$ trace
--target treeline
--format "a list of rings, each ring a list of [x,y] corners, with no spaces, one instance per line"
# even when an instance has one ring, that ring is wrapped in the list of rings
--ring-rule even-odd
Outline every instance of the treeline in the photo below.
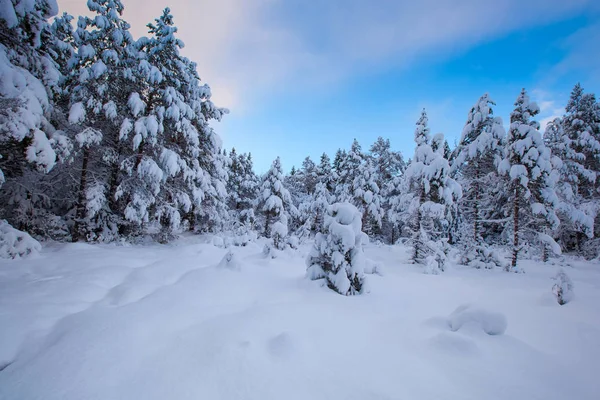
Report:
[[[451,248],[459,248],[463,263],[478,268],[502,267],[516,271],[519,257],[538,254],[545,259],[561,250],[597,258],[600,245],[600,107],[595,97],[576,85],[562,117],[551,122],[542,136],[536,117],[540,110],[524,90],[518,96],[507,133],[501,119],[493,114],[494,103],[486,93],[470,110],[458,146],[451,148],[442,134],[431,135],[425,109],[415,125],[415,154],[407,161],[391,148],[389,140],[380,138],[365,151],[355,139],[350,149],[337,151],[332,161],[326,153],[316,162],[307,157],[301,167],[285,175],[278,158],[263,177],[255,175],[251,155],[225,150],[209,123],[228,112],[212,104],[209,86],[201,83],[194,63],[180,54],[182,46],[169,9],[148,25],[148,37],[133,38],[122,16],[123,6],[119,0],[92,0],[87,3],[95,17],[79,17],[75,29],[72,16],[65,14],[48,21],[58,11],[54,0],[38,0],[22,4],[14,0],[0,18],[0,91],[1,217],[20,230],[39,238],[63,241],[134,241],[147,236],[164,243],[185,231],[222,233],[234,244],[242,245],[259,235],[272,238],[274,248],[292,246],[323,231],[325,215],[332,203],[349,202],[360,211],[362,228],[371,239],[390,244],[405,240],[414,246],[413,259],[434,271],[443,270]],[[507,266],[496,250],[500,246],[511,246],[512,262]]]

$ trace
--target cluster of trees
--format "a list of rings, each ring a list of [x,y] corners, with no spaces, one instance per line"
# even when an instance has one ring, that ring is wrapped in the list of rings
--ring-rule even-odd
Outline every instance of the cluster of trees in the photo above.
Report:
[[[75,29],[72,16],[65,14],[48,21],[59,12],[54,0],[11,1],[6,2],[0,20],[0,214],[15,228],[39,239],[102,241],[130,240],[150,236],[164,243],[184,231],[228,233],[234,244],[243,244],[260,234],[273,239],[274,248],[295,247],[298,241],[319,236],[318,242],[341,245],[328,228],[350,224],[357,239],[363,230],[371,239],[392,244],[404,239],[414,245],[414,260],[434,272],[443,271],[450,247],[459,248],[463,263],[478,268],[505,267],[516,271],[519,256],[537,250],[545,258],[561,249],[595,257],[600,243],[600,107],[594,95],[575,85],[564,116],[551,122],[543,136],[535,119],[540,110],[523,89],[517,98],[507,133],[501,119],[493,114],[494,103],[486,93],[470,110],[459,142],[452,149],[442,134],[431,135],[424,109],[415,127],[415,154],[408,160],[391,148],[389,140],[380,138],[365,152],[355,139],[349,150],[338,150],[332,161],[326,153],[316,162],[307,157],[300,168],[285,174],[278,157],[264,176],[256,176],[251,155],[225,150],[209,122],[220,119],[228,110],[213,105],[209,86],[201,83],[194,63],[180,54],[182,46],[169,8],[148,25],[148,37],[132,38],[120,0],[88,0],[88,6],[95,17],[79,17]],[[512,262],[506,266],[495,250],[498,245],[512,246]],[[347,204],[338,210],[355,209],[361,220],[339,218],[334,203]],[[357,280],[339,291],[361,291],[359,272]],[[317,259],[331,251],[324,248],[313,255]],[[315,267],[315,276],[330,273]],[[12,227],[11,238],[23,238]]]
[[[250,199],[246,201],[250,212],[256,212],[257,222],[268,237],[271,221],[284,215],[288,230],[298,238],[327,235],[329,204],[350,203],[361,215],[361,228],[371,239],[392,244],[403,239],[414,246],[413,259],[433,273],[443,271],[451,247],[458,248],[462,263],[477,268],[501,267],[516,272],[518,259],[524,255],[538,254],[545,261],[551,253],[572,252],[592,258],[597,257],[600,240],[600,106],[593,94],[586,94],[578,83],[572,91],[564,116],[549,123],[543,135],[536,119],[539,109],[524,90],[517,96],[507,132],[501,118],[494,115],[495,102],[485,93],[470,110],[459,141],[452,149],[442,134],[431,135],[425,109],[417,121],[414,136],[416,148],[413,157],[406,162],[400,153],[391,150],[389,141],[379,137],[366,153],[355,139],[348,151],[338,150],[333,161],[324,153],[318,164],[307,157],[299,170],[294,168],[284,179],[278,159],[264,178],[259,193],[261,207]],[[508,264],[497,252],[498,246],[509,246],[513,256]]]
[[[15,227],[39,237],[66,240],[110,241],[151,233],[164,241],[182,229],[209,230],[221,225],[228,212],[225,201],[226,163],[220,156],[221,141],[209,125],[209,120],[219,120],[227,111],[212,104],[210,88],[200,83],[195,64],[180,54],[183,43],[178,39],[169,8],[148,26],[149,37],[132,38],[129,24],[121,18],[124,8],[120,0],[90,0],[87,4],[94,17],[79,17],[75,29],[72,16],[64,14],[49,22],[48,18],[58,12],[54,0],[4,2],[0,23],[2,32],[0,52],[2,110],[0,115],[2,188],[1,197],[3,215]]]

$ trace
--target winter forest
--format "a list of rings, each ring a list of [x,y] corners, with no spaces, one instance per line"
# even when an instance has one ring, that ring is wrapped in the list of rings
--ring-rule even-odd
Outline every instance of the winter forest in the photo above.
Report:
[[[562,117],[554,119],[541,132],[538,105],[525,88],[517,94],[508,121],[495,113],[493,96],[484,92],[464,114],[465,120],[459,141],[451,144],[442,133],[431,132],[426,108],[408,131],[414,131],[414,154],[402,154],[391,147],[396,138],[380,137],[372,144],[350,139],[334,154],[324,154],[316,161],[307,156],[301,164],[285,172],[278,157],[263,176],[256,174],[252,155],[239,148],[225,147],[219,136],[219,123],[230,111],[212,103],[210,86],[201,80],[194,61],[182,56],[183,42],[178,38],[176,21],[169,8],[148,23],[146,37],[133,37],[123,16],[124,4],[119,0],[89,0],[87,4],[94,17],[60,14],[55,0],[0,1],[0,257],[34,262],[45,250],[72,243],[89,248],[118,252],[141,247],[166,248],[193,237],[211,237],[211,245],[226,252],[219,265],[239,271],[242,253],[251,247],[262,261],[301,257],[304,282],[318,281],[323,293],[347,296],[378,292],[377,284],[366,284],[371,277],[385,281],[391,266],[372,254],[407,250],[403,259],[421,275],[439,275],[439,285],[454,285],[451,270],[460,268],[479,275],[497,271],[499,279],[528,279],[528,264],[543,268],[566,265],[564,259],[597,263],[600,256],[600,104],[594,94],[575,83]],[[487,334],[506,329],[493,313],[459,308],[449,322],[453,332],[467,320],[481,320]],[[546,284],[555,304],[568,304],[573,286],[568,269],[552,270],[554,281]],[[21,359],[10,351],[0,352],[0,378],[8,376]],[[293,334],[272,341],[277,356],[292,350]],[[582,384],[579,398],[592,394],[590,387]],[[232,394],[211,398],[243,398]]]

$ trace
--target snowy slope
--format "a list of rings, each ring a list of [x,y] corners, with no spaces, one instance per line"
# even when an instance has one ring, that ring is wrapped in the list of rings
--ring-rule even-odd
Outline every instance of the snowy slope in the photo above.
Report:
[[[596,369],[600,363],[600,265],[574,261],[566,270],[575,284],[575,298],[567,305],[559,307],[551,293],[556,266],[525,264],[526,274],[453,268],[439,276],[421,274],[419,267],[407,264],[408,248],[367,246],[365,255],[383,267],[384,276],[368,275],[370,294],[345,298],[304,278],[307,246],[281,253],[275,260],[262,257],[262,242],[233,250],[237,268],[222,268],[226,249],[214,247],[207,237],[189,237],[169,246],[125,247],[72,244],[47,248],[35,259],[0,262],[0,399],[43,400],[120,399],[440,399],[596,399],[600,390]]]

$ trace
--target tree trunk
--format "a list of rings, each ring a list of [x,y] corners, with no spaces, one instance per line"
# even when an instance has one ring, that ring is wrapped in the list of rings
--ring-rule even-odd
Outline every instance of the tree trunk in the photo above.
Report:
[[[513,213],[513,224],[514,230],[513,245],[512,268],[515,269],[517,265],[518,256],[519,248],[519,213],[520,209],[519,202],[520,192],[518,184],[515,188],[515,194],[513,208],[514,206]]]
[[[87,179],[87,172],[89,160],[89,148],[84,148],[83,154],[82,167],[80,179],[80,184],[78,192],[78,198],[75,222],[73,229],[72,241],[77,242],[82,236],[80,232],[81,226],[81,222],[85,216],[85,206]]]
[[[477,244],[479,242],[480,230],[480,214],[479,216],[480,209],[479,205],[480,199],[480,191],[479,178],[480,180],[479,172],[479,168],[476,168],[476,174],[474,182],[474,223],[474,239]]]
[[[424,256],[423,252],[423,243],[421,243],[421,234],[422,216],[421,205],[423,205],[425,201],[425,193],[424,188],[420,188],[420,192],[419,207],[417,211],[416,230],[415,234],[413,259],[415,263],[419,263],[423,260]]]

